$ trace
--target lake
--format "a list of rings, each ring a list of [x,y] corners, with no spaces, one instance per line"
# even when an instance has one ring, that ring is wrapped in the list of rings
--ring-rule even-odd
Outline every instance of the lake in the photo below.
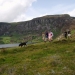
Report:
[[[11,47],[18,47],[20,43],[15,43],[13,44],[0,44],[0,48],[4,48]],[[39,43],[37,42],[27,42],[27,45],[32,44]]]
[[[14,44],[0,44],[0,48],[4,48],[11,47],[16,47],[20,44],[18,43]]]

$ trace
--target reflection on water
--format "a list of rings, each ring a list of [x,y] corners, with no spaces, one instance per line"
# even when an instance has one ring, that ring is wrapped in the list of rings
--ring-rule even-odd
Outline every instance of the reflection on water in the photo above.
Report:
[[[14,44],[0,44],[0,48],[12,47],[16,47],[20,44],[18,43]]]

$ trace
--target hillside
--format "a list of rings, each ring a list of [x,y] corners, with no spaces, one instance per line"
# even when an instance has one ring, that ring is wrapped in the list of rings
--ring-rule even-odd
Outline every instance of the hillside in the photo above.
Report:
[[[29,45],[25,47],[7,48],[0,49],[0,75],[75,75],[75,41],[67,40],[69,41],[65,41],[49,42],[43,42],[36,44]]]
[[[54,35],[54,39],[55,38],[65,31],[67,29],[71,29],[69,30],[75,29],[75,18],[70,16],[71,15],[66,14],[63,14],[59,15],[48,15],[40,17],[35,18],[29,21],[20,22],[8,23],[2,23],[4,22],[0,23],[0,43],[9,43],[20,42],[24,40],[29,40],[27,41],[32,40],[33,40],[35,36],[35,38],[36,38],[41,36],[42,32],[49,31],[53,31]]]

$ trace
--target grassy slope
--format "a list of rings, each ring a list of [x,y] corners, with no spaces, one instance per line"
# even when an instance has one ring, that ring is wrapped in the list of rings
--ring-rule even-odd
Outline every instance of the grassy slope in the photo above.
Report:
[[[23,48],[18,47],[14,48],[1,49],[0,56],[0,75],[75,75],[75,41],[60,41],[62,42],[58,41],[60,42],[45,42],[47,43],[42,42],[38,44],[29,45],[26,47],[21,47]]]

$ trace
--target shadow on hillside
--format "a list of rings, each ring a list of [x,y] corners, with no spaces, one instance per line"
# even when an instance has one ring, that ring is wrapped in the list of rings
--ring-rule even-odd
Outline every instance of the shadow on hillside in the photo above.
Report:
[[[74,40],[62,39],[64,40],[54,41],[54,43],[65,43],[63,44],[67,43],[70,43],[75,42],[75,40]]]

